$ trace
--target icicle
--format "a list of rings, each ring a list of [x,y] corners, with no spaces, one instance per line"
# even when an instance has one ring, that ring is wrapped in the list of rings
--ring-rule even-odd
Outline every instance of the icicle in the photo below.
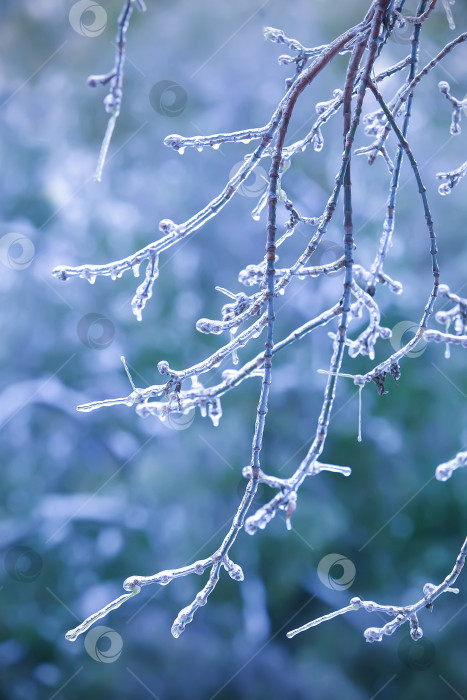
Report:
[[[140,261],[136,262],[132,265],[132,270],[135,278],[138,278],[140,274]]]
[[[452,11],[451,6],[453,6],[455,2],[455,0],[442,0],[444,9],[445,10],[448,23],[450,29],[453,30],[455,29],[455,23]]]
[[[286,229],[285,233],[278,239],[276,245],[276,249],[281,246],[284,241],[289,237],[293,235],[295,227],[291,227]],[[276,258],[277,262],[278,258]]]
[[[268,200],[268,190],[266,190],[261,196],[257,204],[251,213],[253,220],[259,221],[261,213],[265,206]]]
[[[308,467],[307,473],[314,476],[324,471],[328,471],[333,473],[337,473],[341,474],[346,477],[350,476],[352,471],[350,467],[331,464],[323,463],[316,461]]]
[[[100,182],[110,143],[117,119],[119,115],[119,108],[113,103],[109,103],[109,98],[113,101],[113,96],[109,93],[104,100],[105,110],[111,114],[109,119],[104,138],[102,143],[94,176],[95,182]]]
[[[357,441],[360,442],[362,441],[362,395],[363,385],[359,385],[358,406],[358,432]]]
[[[199,378],[197,374],[193,374],[191,378],[192,388],[193,390],[198,391],[203,391],[204,387],[202,383],[199,380]]]
[[[328,370],[318,369],[317,372],[323,374],[338,376],[339,377],[355,379],[359,377],[359,375],[354,375],[346,373],[340,373],[332,372]],[[335,334],[327,334],[334,339],[335,339]]]
[[[446,343],[445,347],[445,351],[444,355],[445,359],[450,359],[450,344]],[[445,332],[448,333],[450,325],[450,321],[449,317],[446,321],[445,328]]]
[[[159,274],[158,265],[158,255],[153,253],[149,259],[146,269],[144,280],[138,287],[131,303],[132,309],[138,321],[142,321],[142,312],[145,307],[147,301],[151,298],[153,285]]]
[[[126,361],[125,357],[122,355],[120,358],[122,362],[131,386],[134,392],[136,392],[137,391],[135,386]]]
[[[286,527],[288,531],[292,530],[291,518],[296,508],[296,503],[297,495],[294,491],[290,496],[289,499],[286,512]]]
[[[226,289],[220,286],[216,286],[215,289],[215,290],[220,292],[224,294],[230,298],[236,300],[237,298],[237,294],[233,293]]]
[[[322,133],[320,129],[318,128],[313,139],[313,147],[315,151],[316,152],[320,152],[322,149],[324,145],[324,141]]]
[[[234,365],[238,365],[239,361],[238,352],[237,353],[237,348],[235,348],[232,353],[232,361]],[[237,328],[233,328],[231,329],[230,330],[230,335],[231,341],[233,341],[237,330]]]
[[[207,411],[208,415],[211,419],[214,427],[218,427],[220,419],[222,416],[222,410],[220,401],[217,397],[213,397],[215,398],[210,399],[208,403]]]

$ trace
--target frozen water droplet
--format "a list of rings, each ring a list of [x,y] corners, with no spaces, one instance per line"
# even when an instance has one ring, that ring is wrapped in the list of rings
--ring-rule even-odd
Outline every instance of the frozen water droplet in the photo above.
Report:
[[[216,397],[210,401],[208,405],[208,415],[211,419],[214,427],[218,427],[220,419],[222,416],[222,410],[220,400]]]
[[[135,278],[138,278],[140,274],[140,264],[141,263],[137,262],[132,265],[132,267],[133,273]]]
[[[115,268],[111,268],[110,273],[111,279],[114,280],[117,278],[117,272]]]
[[[96,274],[89,274],[87,277],[87,279],[90,284],[94,284],[96,280]]]
[[[234,580],[239,581],[243,581],[244,579],[244,575],[241,567],[238,565],[232,562],[227,570],[229,574],[230,577]]]
[[[172,220],[168,219],[162,219],[159,223],[159,230],[164,233],[171,233],[175,232],[176,228],[177,228],[175,223]]]
[[[235,366],[239,363],[238,353],[236,348],[235,348],[232,353],[232,361]],[[231,341],[234,340],[235,335],[237,331],[237,327],[233,327],[235,328],[230,329],[230,335]]]
[[[451,192],[451,188],[448,183],[443,183],[445,184],[440,185],[438,189],[439,194],[444,196],[445,195],[449,195]]]
[[[185,151],[185,147],[183,146],[181,147],[179,147],[178,152],[181,155],[183,155]]]
[[[191,377],[192,387],[192,388],[197,390],[198,391],[203,390],[203,384],[199,381],[199,377],[196,374]]]
[[[316,152],[320,152],[322,149],[324,144],[324,140],[321,131],[318,129],[313,140],[313,147],[315,151]]]
[[[248,144],[250,143],[251,139],[249,138],[243,138],[245,139],[241,139],[241,143]]]
[[[320,115],[325,112],[329,105],[329,103],[327,102],[320,102],[316,104],[315,109],[317,114]]]
[[[208,334],[210,333],[218,335],[223,332],[223,328],[221,323],[216,321],[212,321],[208,319],[199,319],[196,324],[196,329],[200,332]]]
[[[203,148],[204,147],[200,145],[196,147],[198,152],[202,152]]]
[[[212,143],[212,147],[214,150],[218,150],[220,148],[220,144],[218,143],[214,143],[213,145]]]
[[[142,321],[142,312],[141,303],[139,297],[135,297],[132,302],[132,309],[133,313],[138,321]]]

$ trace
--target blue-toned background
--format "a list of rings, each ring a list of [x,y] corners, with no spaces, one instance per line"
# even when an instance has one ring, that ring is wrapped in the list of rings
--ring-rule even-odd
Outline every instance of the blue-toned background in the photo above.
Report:
[[[130,574],[147,575],[210,555],[222,541],[243,490],[242,466],[248,464],[260,380],[252,378],[222,400],[224,415],[218,428],[198,414],[187,430],[172,429],[153,418],[142,420],[125,405],[88,414],[75,412],[78,404],[131,392],[119,358],[124,354],[140,387],[159,381],[156,363],[164,358],[176,369],[195,363],[221,344],[222,337],[200,335],[194,328],[199,316],[217,318],[225,298],[213,289],[217,284],[239,292],[238,271],[264,255],[265,225],[249,216],[258,198],[240,195],[191,239],[161,257],[161,273],[140,325],[130,310],[136,279],[58,282],[50,273],[57,264],[101,263],[124,257],[155,238],[160,218],[184,221],[216,195],[249,148],[242,144],[180,155],[162,146],[167,133],[195,135],[264,125],[281,97],[289,68],[277,66],[277,57],[288,50],[263,40],[262,27],[276,25],[308,46],[321,45],[361,19],[369,2],[179,0],[149,1],[146,15],[135,12],[129,29],[123,103],[101,184],[92,178],[107,119],[102,103],[107,90],[86,88],[85,77],[112,68],[119,0],[104,1],[71,26],[68,3],[3,0],[1,7],[0,117],[2,178],[0,215],[1,293],[0,433],[2,462],[0,666],[1,697],[10,700],[158,697],[162,700],[228,698],[451,698],[467,696],[465,625],[467,574],[459,578],[460,595],[441,597],[432,612],[421,612],[424,641],[409,645],[406,626],[378,645],[365,644],[363,629],[386,622],[363,612],[340,618],[288,641],[284,632],[344,605],[355,595],[395,605],[417,601],[425,581],[440,582],[451,569],[465,534],[466,474],[460,469],[446,484],[434,480],[435,467],[465,448],[465,350],[453,347],[448,360],[441,345],[430,345],[417,357],[403,360],[400,384],[387,380],[388,395],[379,398],[375,385],[363,390],[363,442],[357,443],[357,390],[349,380],[341,380],[323,460],[352,466],[352,478],[326,473],[304,483],[289,533],[281,516],[252,538],[242,532],[231,553],[246,573],[241,585],[223,575],[209,602],[177,641],[169,632],[177,612],[192,600],[205,578],[189,577],[148,589],[100,623],[112,631],[98,642],[66,642],[64,632],[122,592],[121,583]],[[466,181],[448,197],[439,197],[435,173],[461,165],[467,153],[467,135],[449,136],[450,106],[437,89],[438,80],[447,80],[459,100],[467,93],[466,48],[461,46],[421,85],[414,104],[411,140],[430,198],[439,244],[442,281],[465,297],[467,256],[465,251]],[[264,471],[286,477],[295,470],[314,435],[326,378],[315,370],[328,368],[331,346],[326,327],[277,356],[262,461]],[[419,321],[432,283],[428,236],[411,169],[403,164],[395,238],[385,270],[405,285],[402,298],[378,287],[384,326]],[[324,128],[325,149],[299,154],[282,184],[303,215],[320,215],[338,168],[342,131],[340,114]],[[387,171],[381,158],[370,168],[364,158],[353,161],[357,261],[368,266],[378,245],[387,193]],[[342,281],[340,277],[294,283],[277,303],[277,339],[338,300]],[[339,56],[300,99],[289,133],[294,140],[307,134],[318,101],[330,99],[334,88],[341,86],[348,56]],[[425,30],[420,59],[424,65],[445,43],[467,28],[467,7],[459,0],[453,8],[457,29],[450,31],[440,2]],[[343,592],[322,584],[318,564],[329,554],[341,555],[355,566],[355,581]],[[150,91],[166,79],[179,84],[187,101],[175,116],[156,112]],[[411,37],[403,27],[391,38],[381,70],[409,54]],[[309,232],[299,228],[280,261],[285,262],[305,246]],[[345,359],[344,372],[365,372],[374,365],[368,358]],[[327,234],[328,243],[342,241],[339,212]],[[379,341],[377,362],[394,351],[390,341]],[[239,355],[244,362],[263,347],[261,338]],[[105,325],[90,327],[88,314],[100,314]],[[271,496],[266,487],[259,489],[258,506]],[[399,81],[392,78],[384,93],[390,98]],[[370,143],[361,133],[356,147]]]

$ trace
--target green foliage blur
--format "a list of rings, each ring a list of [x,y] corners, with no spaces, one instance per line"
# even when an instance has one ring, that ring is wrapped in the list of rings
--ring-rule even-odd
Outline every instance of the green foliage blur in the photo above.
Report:
[[[230,698],[400,699],[454,697],[465,692],[465,616],[467,573],[459,579],[460,595],[445,595],[421,617],[424,641],[408,646],[406,626],[380,644],[366,645],[362,630],[386,622],[362,612],[335,619],[288,642],[285,632],[346,604],[353,595],[397,605],[416,601],[425,582],[439,583],[450,571],[465,534],[466,474],[460,469],[446,484],[434,480],[435,467],[465,448],[466,350],[430,345],[420,356],[403,360],[401,382],[386,381],[389,393],[381,398],[372,384],[363,390],[363,442],[357,443],[358,391],[350,380],[341,379],[323,461],[352,466],[351,478],[325,473],[303,484],[289,533],[281,516],[252,538],[242,532],[231,553],[246,573],[241,585],[224,575],[208,602],[177,641],[170,634],[171,622],[202,586],[203,577],[182,578],[165,587],[149,588],[101,622],[124,644],[117,658],[103,660],[86,650],[83,637],[67,643],[64,632],[121,593],[125,577],[178,567],[210,554],[220,545],[243,491],[242,467],[248,464],[260,381],[252,378],[222,400],[224,415],[218,428],[198,414],[188,430],[172,430],[154,418],[143,420],[125,405],[91,413],[76,413],[75,405],[131,392],[119,358],[124,354],[139,387],[161,381],[155,365],[163,358],[179,369],[200,360],[221,343],[220,338],[195,332],[198,317],[217,318],[224,300],[215,285],[241,292],[237,272],[264,255],[265,221],[250,218],[256,198],[239,196],[191,239],[161,257],[161,273],[140,324],[130,312],[136,279],[58,282],[50,273],[57,264],[99,263],[122,258],[153,240],[161,218],[182,222],[212,199],[250,148],[241,144],[179,155],[161,143],[168,133],[208,134],[264,125],[281,97],[290,68],[277,65],[277,57],[288,50],[263,40],[262,27],[278,27],[308,46],[321,45],[360,20],[368,8],[368,0],[325,2],[149,0],[146,14],[134,13],[128,33],[123,103],[101,184],[92,178],[107,119],[102,103],[106,88],[86,88],[87,75],[111,70],[120,0],[102,0],[107,21],[90,37],[70,26],[70,3],[2,0],[0,29],[3,63],[0,73],[1,238],[14,231],[34,244],[34,258],[18,270],[2,261],[0,278],[2,339],[0,405],[2,470],[1,541],[0,697],[10,700],[158,697],[162,700]],[[438,240],[442,282],[466,296],[466,182],[461,182],[448,198],[438,196],[436,173],[459,166],[466,159],[467,135],[449,136],[451,109],[436,84],[447,79],[459,100],[467,93],[465,44],[423,82],[415,97],[410,138],[430,199]],[[277,356],[262,459],[264,471],[286,477],[295,470],[313,438],[322,397],[331,349],[326,327]],[[402,297],[377,288],[385,327],[420,320],[432,282],[428,237],[414,178],[404,163],[394,239],[385,270],[405,285]],[[284,188],[304,215],[320,215],[337,170],[342,146],[340,113],[324,128],[324,150],[299,154],[283,181]],[[368,266],[376,253],[384,215],[389,175],[381,158],[370,169],[364,157],[352,161],[356,226],[356,261]],[[278,302],[276,335],[278,339],[340,298],[342,279],[297,281]],[[342,83],[347,57],[341,55],[301,97],[288,134],[295,139],[306,134],[319,101],[328,100]],[[440,1],[423,33],[420,62],[426,64],[448,40],[467,28],[467,6],[459,0],[453,7],[456,31],[450,30]],[[317,573],[320,560],[334,552],[354,563],[356,579],[346,591],[324,586]],[[158,113],[149,100],[152,87],[165,80],[177,82],[187,93],[186,107],[174,117]],[[97,348],[77,335],[79,320],[93,312],[109,320],[105,347]],[[389,43],[381,69],[406,57],[411,46],[402,28]],[[346,359],[343,372],[364,373],[374,365],[368,358]],[[299,228],[283,263],[305,246],[309,232]],[[328,241],[342,241],[340,213],[328,232]],[[390,341],[378,341],[377,362],[394,352]],[[262,337],[239,354],[244,362],[262,347]],[[384,94],[390,98],[399,83],[396,76],[385,83]],[[266,486],[259,491],[258,506],[272,495]],[[355,147],[370,143],[361,130]],[[376,109],[369,96],[365,111]]]

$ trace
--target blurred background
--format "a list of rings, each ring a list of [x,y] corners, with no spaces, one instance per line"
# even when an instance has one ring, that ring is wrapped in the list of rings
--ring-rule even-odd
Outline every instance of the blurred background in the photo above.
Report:
[[[465,652],[466,572],[459,578],[460,595],[439,598],[432,613],[422,612],[423,641],[412,643],[406,626],[380,644],[366,645],[362,631],[387,621],[362,612],[336,619],[288,641],[285,632],[348,603],[352,595],[397,605],[417,601],[426,581],[438,583],[450,572],[465,534],[466,474],[461,469],[446,484],[434,480],[435,467],[465,448],[465,350],[454,347],[448,360],[441,345],[420,347],[402,363],[401,382],[385,381],[389,393],[381,398],[373,384],[363,390],[363,441],[357,443],[358,393],[352,381],[341,379],[323,460],[353,467],[351,479],[327,472],[303,484],[290,533],[280,515],[253,538],[241,532],[231,554],[246,573],[241,585],[224,574],[209,601],[177,641],[169,632],[177,612],[192,600],[205,578],[189,577],[148,589],[100,622],[99,631],[67,643],[64,632],[122,592],[121,584],[129,574],[147,575],[210,555],[220,545],[243,491],[242,467],[248,464],[260,381],[251,379],[223,398],[223,417],[217,429],[197,412],[194,420],[166,425],[121,406],[83,415],[74,409],[79,403],[129,394],[130,388],[119,358],[124,353],[139,387],[160,382],[156,365],[162,358],[178,369],[197,362],[224,342],[222,337],[200,335],[194,327],[198,317],[218,318],[224,299],[215,284],[239,292],[238,272],[264,255],[265,219],[254,221],[250,214],[264,185],[252,175],[243,192],[191,239],[161,257],[161,273],[140,324],[130,310],[136,279],[58,282],[50,273],[57,264],[102,263],[121,258],[154,240],[160,218],[183,222],[214,197],[250,148],[240,144],[179,154],[162,146],[168,133],[205,134],[264,125],[281,97],[290,69],[277,65],[277,57],[288,50],[263,40],[263,26],[278,27],[308,46],[322,45],[362,18],[369,2],[323,2],[149,0],[146,14],[134,13],[128,35],[123,102],[101,184],[92,179],[107,119],[102,102],[107,90],[86,88],[86,77],[113,67],[119,2],[1,1],[0,129],[3,170],[0,223],[1,363],[0,417],[2,446],[0,675],[1,697],[9,700],[67,698],[338,698],[452,698],[466,695]],[[465,47],[460,47],[421,84],[414,103],[411,137],[431,203],[439,245],[441,281],[466,296],[466,181],[445,198],[438,195],[435,173],[456,168],[466,159],[466,134],[450,137],[451,108],[436,86],[447,79],[457,99],[466,95]],[[277,356],[262,458],[264,471],[284,477],[294,472],[313,439],[322,398],[331,350],[328,327],[306,337]],[[402,298],[378,287],[383,326],[394,329],[393,340],[377,343],[377,362],[409,339],[421,316],[432,284],[428,238],[421,205],[410,169],[403,164],[394,242],[385,270],[405,286]],[[298,155],[282,184],[303,215],[320,215],[337,171],[341,149],[341,114],[324,128],[325,149]],[[353,162],[357,262],[369,265],[378,247],[389,176],[381,158],[370,169],[364,157]],[[276,339],[333,304],[341,293],[342,277],[295,282],[278,302]],[[300,99],[288,134],[294,140],[307,134],[318,102],[329,99],[342,82],[348,56],[339,56]],[[420,58],[423,65],[467,25],[467,7],[460,1],[453,8],[456,30],[450,31],[441,2],[424,29]],[[381,70],[410,53],[410,31],[398,28],[378,65]],[[322,263],[336,258],[343,236],[338,212],[319,254]],[[310,232],[299,227],[282,258],[284,264],[305,247]],[[343,371],[364,373],[375,364],[366,358],[345,359]],[[264,347],[261,337],[239,355],[242,363]],[[397,77],[385,82],[384,94],[390,98],[399,84]],[[257,506],[272,496],[266,487],[259,489]],[[361,132],[356,147],[370,143]],[[365,112],[376,108],[368,97]]]

